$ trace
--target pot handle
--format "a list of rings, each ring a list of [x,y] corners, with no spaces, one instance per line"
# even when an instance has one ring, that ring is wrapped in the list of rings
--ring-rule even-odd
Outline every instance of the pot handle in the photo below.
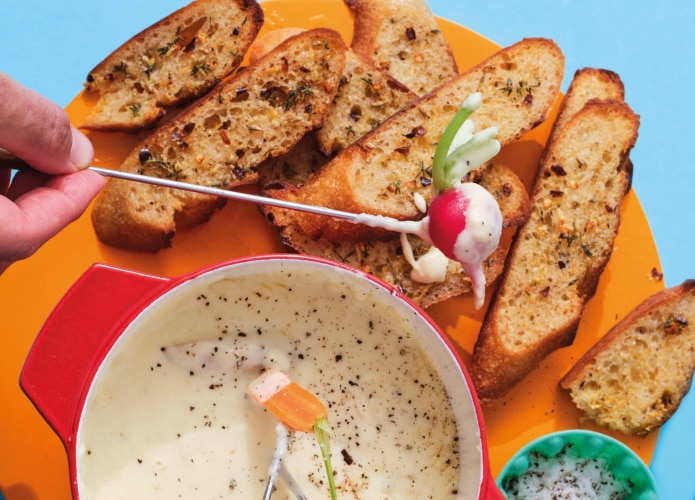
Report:
[[[481,486],[481,491],[480,498],[487,500],[506,500],[507,497],[497,485],[495,480],[491,472],[490,468],[488,463],[485,468],[483,484]]]
[[[506,500],[506,496],[498,487],[492,477],[489,478],[483,492],[482,491],[481,498],[488,500]]]
[[[24,364],[20,378],[20,387],[66,445],[69,441],[78,407],[86,384],[89,380],[95,365],[101,362],[104,343],[124,314],[156,288],[160,287],[167,279],[132,272],[97,263],[88,269],[68,291],[51,313],[37,336]]]

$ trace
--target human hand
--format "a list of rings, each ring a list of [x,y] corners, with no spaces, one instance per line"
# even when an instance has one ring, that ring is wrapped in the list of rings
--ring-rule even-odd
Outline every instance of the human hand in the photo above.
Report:
[[[106,182],[101,175],[84,169],[93,159],[94,150],[89,140],[70,124],[67,114],[56,104],[22,85],[0,71],[0,146],[32,166],[36,171],[18,171],[10,183],[10,171],[0,166],[0,274],[15,261],[29,257],[42,245],[66,226],[79,217]]]

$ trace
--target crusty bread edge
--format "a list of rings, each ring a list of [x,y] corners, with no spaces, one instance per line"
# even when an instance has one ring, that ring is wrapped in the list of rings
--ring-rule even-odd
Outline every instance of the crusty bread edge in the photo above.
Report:
[[[556,350],[572,344],[576,335],[586,303],[595,294],[600,278],[612,255],[612,249],[602,261],[590,269],[578,290],[583,301],[581,309],[560,328],[545,338],[543,343],[532,350],[514,354],[513,359],[506,359],[501,362],[508,365],[513,362],[513,369],[508,366],[503,370],[494,370],[494,384],[487,383],[484,388],[480,386],[480,378],[476,376],[476,370],[472,369],[471,374],[482,406],[492,406],[496,404],[525,376],[538,366],[543,359]],[[504,271],[490,301],[490,308],[486,314],[474,349],[474,366],[500,366],[500,361],[497,356],[490,356],[491,353],[505,351],[498,332],[492,331],[488,334],[489,319],[494,313],[496,298],[502,290],[507,277],[509,264],[516,256],[519,238],[515,237],[507,257]],[[571,120],[591,107],[604,105],[627,108],[634,116],[635,121],[640,119],[625,102],[612,99],[590,99],[584,106]],[[629,154],[638,133],[636,133],[632,146],[628,147],[621,162],[621,168],[625,170],[626,183],[623,195],[628,193],[631,187],[633,169]],[[543,165],[538,170],[534,183],[531,196],[533,197],[537,191],[537,186],[541,183],[544,170]],[[549,156],[555,146],[554,142],[549,144],[547,152],[544,156]],[[485,375],[490,376],[491,372],[487,370]],[[616,217],[620,218],[619,210]]]
[[[651,311],[674,300],[695,289],[695,279],[688,279],[679,285],[665,289],[651,295],[633,309],[617,323],[590,348],[570,369],[559,382],[560,387],[566,390],[575,382],[585,368],[593,363],[597,355],[607,349],[623,335],[633,324]]]
[[[583,78],[587,75],[592,75],[595,77],[602,78],[610,83],[619,95],[619,100],[624,100],[624,85],[620,77],[616,72],[601,68],[585,67],[575,71],[573,78],[567,91],[558,109],[557,117],[551,129],[547,143],[552,143],[554,138],[571,117],[566,115],[568,112],[567,107],[573,97],[573,93],[577,85],[581,83]]]
[[[635,323],[639,322],[644,316],[661,307],[668,306],[670,302],[677,302],[685,295],[691,293],[695,290],[695,280],[689,278],[680,285],[665,289],[650,296],[632,310],[602,337],[576,362],[559,382],[558,386],[568,392],[573,400],[573,386],[581,376],[584,370],[590,368],[604,351],[611,348],[622,336],[628,334]],[[683,387],[683,393],[672,399],[672,404],[666,405],[663,412],[648,425],[635,428],[631,431],[627,429],[619,429],[624,432],[642,437],[646,436],[659,428],[673,416],[681,405],[683,399],[692,386],[694,372],[683,374],[685,383]]]

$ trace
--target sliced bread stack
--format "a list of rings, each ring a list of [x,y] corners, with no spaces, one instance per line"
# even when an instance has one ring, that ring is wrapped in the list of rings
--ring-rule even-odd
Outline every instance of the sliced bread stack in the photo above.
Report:
[[[346,53],[345,69],[332,105],[321,128],[315,132],[317,144],[324,155],[330,157],[375,128],[383,121],[408,104],[416,100],[418,96],[404,85],[396,80],[387,72],[376,67],[361,56],[349,49]],[[254,42],[248,51],[251,62],[269,51],[286,38],[302,31],[298,28],[285,28],[271,31]]]
[[[321,125],[337,90],[344,67],[346,46],[339,34],[331,29],[317,28],[291,37],[234,77],[222,83],[206,96],[193,104],[173,120],[159,127],[130,153],[122,163],[121,170],[228,189],[259,181],[257,166],[266,159],[289,151],[310,131]],[[110,245],[131,250],[155,252],[168,246],[176,230],[206,221],[221,201],[216,197],[117,180],[112,180],[97,199],[92,212],[93,225],[100,240]]]
[[[331,157],[370,132],[402,108],[414,102],[417,98],[457,75],[458,70],[450,48],[427,4],[421,0],[408,0],[395,3],[390,0],[346,2],[354,14],[353,40],[346,56],[346,65],[339,89],[322,127],[301,142],[295,149],[280,157],[271,158],[260,167],[264,185],[277,181],[298,185],[302,183]],[[285,28],[271,31],[253,43],[249,51],[251,60],[266,52],[286,37],[299,32],[300,28]],[[406,79],[408,84],[397,80],[394,73]],[[415,93],[408,85],[414,85],[419,90]]]
[[[499,285],[486,313],[473,353],[471,376],[482,405],[498,403],[510,389],[532,370],[550,353],[573,342],[586,303],[594,294],[601,274],[610,257],[620,221],[621,202],[631,186],[632,170],[629,154],[637,139],[639,118],[622,99],[622,84],[609,72],[588,70],[577,73],[564,100],[552,139],[548,143],[531,196],[532,210],[529,218],[516,235]]]
[[[527,39],[504,49],[398,112],[376,129],[345,149],[295,191],[287,194],[304,203],[325,206],[356,213],[362,212],[389,216],[401,220],[411,220],[422,216],[415,202],[416,194],[428,201],[432,196],[430,167],[439,137],[464,100],[475,92],[482,92],[483,102],[473,117],[478,130],[495,125],[499,130],[497,138],[503,145],[517,139],[544,119],[557,96],[564,71],[564,57],[555,43],[549,39]],[[309,238],[323,237],[335,242],[384,238],[383,232],[310,214],[295,214],[297,223]],[[271,194],[279,198],[284,195],[280,189]]]
[[[528,39],[498,53],[474,68],[421,98],[348,147],[298,187],[285,184],[270,186],[263,192],[268,196],[353,211],[392,215],[388,207],[397,207],[396,218],[415,219],[423,215],[416,206],[417,194],[428,200],[431,196],[431,162],[439,136],[464,99],[472,92],[483,90],[485,102],[476,113],[475,121],[479,128],[499,123],[502,143],[512,141],[541,121],[557,95],[564,68],[564,58],[554,42],[542,39]],[[269,221],[278,228],[286,244],[299,252],[325,256],[366,270],[399,287],[424,307],[471,290],[469,278],[457,263],[450,263],[445,281],[438,283],[418,283],[410,278],[410,266],[404,258],[398,235],[387,231],[377,232],[363,226],[355,226],[266,206],[264,211]],[[481,184],[496,196],[501,206],[506,226],[518,225],[527,219],[529,206],[528,196],[521,181],[509,168],[494,161],[482,174]],[[493,282],[501,271],[506,250],[500,247],[484,265],[487,282]],[[533,80],[534,88],[507,89],[509,77],[518,82]],[[412,236],[416,257],[423,255],[430,247]],[[539,61],[544,69],[539,73]],[[397,182],[400,177],[409,182]]]

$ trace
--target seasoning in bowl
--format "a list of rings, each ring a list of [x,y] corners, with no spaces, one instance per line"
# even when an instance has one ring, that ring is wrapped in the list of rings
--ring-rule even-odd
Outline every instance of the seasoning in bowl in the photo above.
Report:
[[[530,443],[520,450],[506,465],[498,478],[498,484],[509,500],[530,499],[538,500],[549,499],[596,499],[625,500],[632,499],[653,500],[657,498],[654,480],[647,467],[635,453],[622,443],[605,435],[591,431],[573,430],[549,434]]]
[[[552,457],[547,457],[541,453],[536,451],[529,453],[529,467],[522,475],[511,477],[505,486],[509,499],[521,499],[534,498],[538,499],[581,498],[612,499],[617,500],[626,498],[632,486],[617,481],[604,458],[583,458],[578,455],[571,444],[567,444],[560,453]]]

